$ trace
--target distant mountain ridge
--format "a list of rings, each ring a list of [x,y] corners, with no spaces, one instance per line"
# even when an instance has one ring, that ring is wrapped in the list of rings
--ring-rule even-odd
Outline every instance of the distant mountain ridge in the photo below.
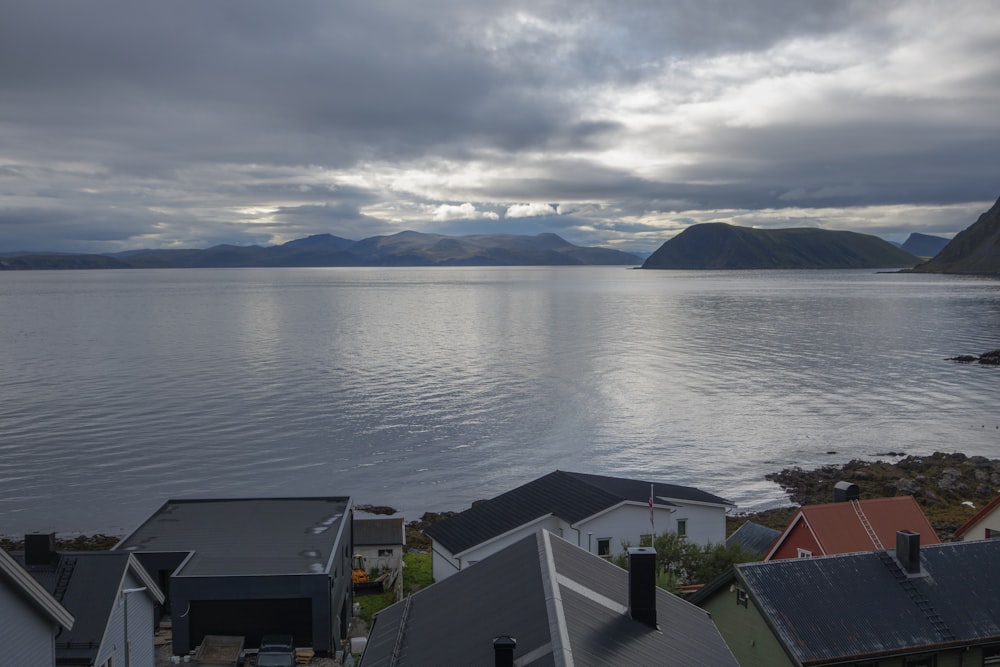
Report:
[[[918,233],[911,233],[904,243],[900,247],[904,250],[918,257],[932,258],[936,255],[951,241],[947,238]]]
[[[105,255],[36,254],[0,257],[0,269],[101,268],[203,268],[282,267],[389,266],[506,266],[529,265],[614,265],[629,266],[642,264],[639,256],[607,248],[575,246],[552,232],[533,236],[504,234],[451,236],[405,231],[387,236],[377,236],[355,241],[327,234],[321,234],[294,240],[278,246],[240,246],[224,244],[203,249],[161,250],[137,250]],[[92,258],[83,262],[82,257]]]
[[[693,225],[665,243],[645,261],[641,268],[650,269],[824,269],[869,268],[908,268],[919,262],[917,257],[878,237],[847,231],[835,231],[812,228],[796,228],[765,230],[740,227],[723,223],[705,223]]]
[[[929,261],[914,267],[914,272],[989,275],[1000,275],[1000,198],[996,203],[979,217],[976,222],[958,234],[938,253]]]

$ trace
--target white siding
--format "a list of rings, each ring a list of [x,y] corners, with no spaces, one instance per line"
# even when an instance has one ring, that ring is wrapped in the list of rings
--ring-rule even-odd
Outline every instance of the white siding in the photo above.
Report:
[[[610,537],[611,555],[615,556],[622,553],[625,541],[631,546],[640,546],[640,537],[651,533],[650,513],[647,505],[625,504],[580,524],[579,528],[584,537],[580,546],[596,555],[598,551],[598,539]],[[725,541],[725,508],[717,506],[688,505],[679,507],[673,512],[655,507],[652,528],[657,535],[676,531],[678,519],[686,520],[688,541],[699,544],[716,543]]]
[[[155,651],[153,643],[154,631],[154,606],[151,596],[145,592],[128,594],[128,632],[131,649],[132,667],[155,667]],[[103,665],[111,657],[113,665],[126,665],[124,614],[124,606],[120,592],[113,606],[103,641],[97,656],[96,665]],[[126,577],[122,589],[141,588],[144,584],[130,573]]]
[[[961,541],[981,540],[986,539],[986,530],[989,529],[995,533],[1000,532],[1000,507],[998,507],[983,517],[966,532],[962,536]]]
[[[54,639],[56,629],[51,622],[20,594],[10,588],[5,580],[0,579],[0,663],[28,667],[51,667],[55,664]]]

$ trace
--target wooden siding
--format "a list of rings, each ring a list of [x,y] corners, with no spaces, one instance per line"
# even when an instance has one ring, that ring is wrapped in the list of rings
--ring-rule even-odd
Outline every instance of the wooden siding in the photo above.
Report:
[[[56,630],[51,622],[39,613],[38,609],[29,603],[19,594],[10,588],[5,580],[0,580],[0,646],[3,664],[46,667],[51,667],[55,664],[54,639]]]

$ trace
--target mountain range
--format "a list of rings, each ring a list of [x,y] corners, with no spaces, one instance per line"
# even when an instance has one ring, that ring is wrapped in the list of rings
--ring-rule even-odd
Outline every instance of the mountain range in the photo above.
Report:
[[[705,223],[691,226],[665,243],[643,263],[642,268],[649,269],[834,269],[857,268],[909,268],[920,262],[917,257],[878,237],[847,231],[835,231],[812,228],[797,228],[766,230],[741,227],[723,223]]]
[[[925,273],[943,273],[993,275],[1000,275],[1000,198],[991,208],[982,214],[975,223],[958,234],[939,252],[931,260],[914,267],[913,271]]]
[[[936,255],[949,243],[950,239],[942,237],[918,233],[911,233],[906,240],[899,246],[904,250],[920,258],[931,258]]]
[[[219,245],[204,249],[160,250],[136,250],[106,255],[73,255],[44,253],[20,254],[0,257],[0,269],[159,268],[284,267],[385,266],[504,266],[527,265],[639,265],[643,260],[639,256],[607,248],[575,246],[552,232],[532,236],[503,234],[451,236],[405,231],[394,235],[373,237],[355,241],[327,234],[314,235],[275,246],[249,246]]]

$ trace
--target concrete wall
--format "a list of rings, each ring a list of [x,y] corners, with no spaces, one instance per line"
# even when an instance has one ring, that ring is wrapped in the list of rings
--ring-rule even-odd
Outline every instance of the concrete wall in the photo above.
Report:
[[[55,663],[54,637],[58,629],[35,605],[24,598],[20,592],[13,590],[6,580],[0,578],[0,663],[4,664],[47,667],[52,667]]]

